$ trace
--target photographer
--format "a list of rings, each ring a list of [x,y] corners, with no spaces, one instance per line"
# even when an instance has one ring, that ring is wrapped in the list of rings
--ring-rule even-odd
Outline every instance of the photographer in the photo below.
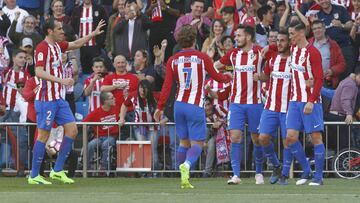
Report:
[[[86,96],[90,96],[89,101],[89,113],[93,111],[97,108],[101,106],[100,99],[100,91],[101,85],[105,76],[107,73],[104,62],[104,59],[100,57],[95,57],[92,61],[92,68],[93,72],[92,75],[85,80],[84,89],[84,95]]]

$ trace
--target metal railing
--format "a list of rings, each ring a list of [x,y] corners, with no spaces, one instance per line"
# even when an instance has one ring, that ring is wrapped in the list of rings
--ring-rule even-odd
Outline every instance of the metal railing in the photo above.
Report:
[[[347,125],[343,122],[325,122],[325,131],[323,135],[325,143],[326,155],[326,160],[324,170],[325,173],[348,174],[356,174],[351,177],[353,177],[359,173],[360,166],[354,169],[346,168],[351,163],[351,159],[346,160],[346,156],[343,161],[339,156],[345,150],[350,156],[351,150],[360,151],[360,122],[355,122],[351,125]],[[30,131],[30,126],[37,126],[33,123],[0,123],[0,132],[1,136],[0,143],[0,147],[5,147],[0,152],[5,152],[5,154],[0,154],[0,157],[5,157],[5,164],[1,167],[6,168],[12,168],[17,172],[23,170],[27,173],[29,171],[31,163],[31,156],[30,143],[34,140],[30,140],[30,136],[27,136],[27,146],[22,146],[20,142],[20,137],[27,135],[20,135],[20,128],[25,128],[28,135]],[[109,164],[106,169],[102,168],[99,171],[99,158],[96,159],[94,171],[88,167],[88,138],[89,126],[99,126],[110,125],[114,126],[114,123],[104,122],[77,122],[79,133],[77,141],[76,139],[74,150],[82,152],[79,160],[82,161],[81,168],[77,168],[75,172],[81,173],[83,177],[87,177],[88,173],[96,173],[100,172],[113,173],[120,173]],[[163,159],[161,164],[152,162],[151,172],[156,173],[165,173],[178,172],[169,166],[168,160],[172,153],[168,154],[165,142],[167,133],[163,133],[161,136],[163,143],[162,151],[157,153],[162,155]],[[251,147],[251,140],[250,136],[243,136],[244,150],[242,173],[251,173],[255,172],[252,158]],[[134,133],[134,128],[142,126],[159,126],[159,123],[140,123],[128,122],[124,125],[130,127],[130,132],[128,136],[128,140],[136,140]],[[280,133],[278,133],[276,146],[278,157],[282,158],[282,142]],[[201,156],[198,166],[191,171],[200,173],[204,172],[203,162],[205,162]],[[313,150],[307,150],[309,143],[308,136],[302,136],[303,147],[305,148],[307,153]],[[291,171],[292,174],[302,172],[295,162],[294,170]],[[215,171],[218,173],[231,173],[231,167],[226,170]],[[271,172],[271,167],[267,163],[264,173]],[[175,145],[178,146],[179,138],[175,135]],[[100,148],[97,144],[97,152],[96,156],[98,157],[100,152]],[[26,149],[26,156],[19,151]],[[166,126],[174,126],[174,123],[167,123]],[[173,159],[176,163],[176,154],[173,154]],[[110,157],[108,163],[115,160]],[[121,137],[121,129],[119,132],[118,139]],[[13,148],[9,155],[9,147]],[[111,155],[115,157],[116,162],[116,153]],[[155,164],[159,164],[161,167],[156,167]],[[14,139],[16,142],[16,148],[14,145]],[[244,135],[248,134],[245,129]],[[121,128],[119,124],[115,123],[117,125]],[[342,136],[346,136],[345,140]],[[339,167],[342,163],[343,167]]]

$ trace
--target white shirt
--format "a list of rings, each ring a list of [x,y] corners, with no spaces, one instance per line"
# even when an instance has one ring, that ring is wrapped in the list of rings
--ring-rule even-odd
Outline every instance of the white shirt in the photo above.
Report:
[[[128,43],[129,49],[131,52],[133,37],[134,32],[134,28],[135,20],[136,18],[132,19],[129,19],[128,26],[129,24],[128,33]]]
[[[15,13],[19,11],[20,13],[20,15],[17,22],[18,22],[16,28],[16,32],[22,32],[23,30],[23,23],[22,23],[24,18],[28,16],[29,16],[28,12],[22,9],[17,6],[13,9],[9,9],[8,7],[3,7],[3,11],[9,18],[11,22],[12,23],[15,18]]]

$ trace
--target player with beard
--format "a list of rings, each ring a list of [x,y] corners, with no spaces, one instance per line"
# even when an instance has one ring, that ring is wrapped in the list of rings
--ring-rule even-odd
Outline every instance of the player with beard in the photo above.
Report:
[[[260,63],[261,65],[260,52],[261,48],[253,43],[255,35],[255,29],[249,26],[239,25],[235,32],[235,40],[237,43],[237,47],[228,52],[218,61],[213,65],[218,69],[226,65],[232,65],[234,70],[234,76],[232,84],[230,103],[228,115],[228,129],[230,130],[231,140],[231,162],[233,173],[232,179],[228,180],[228,184],[238,184],[241,182],[240,178],[240,164],[243,150],[242,141],[245,124],[247,121],[248,125],[248,130],[251,134],[252,139],[254,146],[254,154],[256,166],[256,174],[255,176],[256,184],[264,184],[262,172],[263,154],[262,148],[259,142],[259,137],[258,128],[263,107],[261,100],[260,82],[254,80],[254,75],[260,72]]]

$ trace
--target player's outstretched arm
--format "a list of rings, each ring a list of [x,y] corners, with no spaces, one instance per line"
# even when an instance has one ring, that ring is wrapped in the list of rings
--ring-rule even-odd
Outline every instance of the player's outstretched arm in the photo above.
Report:
[[[35,68],[35,73],[37,77],[42,79],[45,80],[55,82],[63,85],[70,86],[74,84],[74,80],[71,78],[61,79],[52,75],[43,70],[45,69],[41,66],[39,66]]]
[[[106,24],[104,20],[102,18],[98,24],[95,30],[89,34],[83,37],[72,42],[69,42],[69,45],[67,50],[72,50],[77,49],[81,47],[86,43],[92,39],[94,37],[103,33],[104,31],[104,29],[102,29]]]

